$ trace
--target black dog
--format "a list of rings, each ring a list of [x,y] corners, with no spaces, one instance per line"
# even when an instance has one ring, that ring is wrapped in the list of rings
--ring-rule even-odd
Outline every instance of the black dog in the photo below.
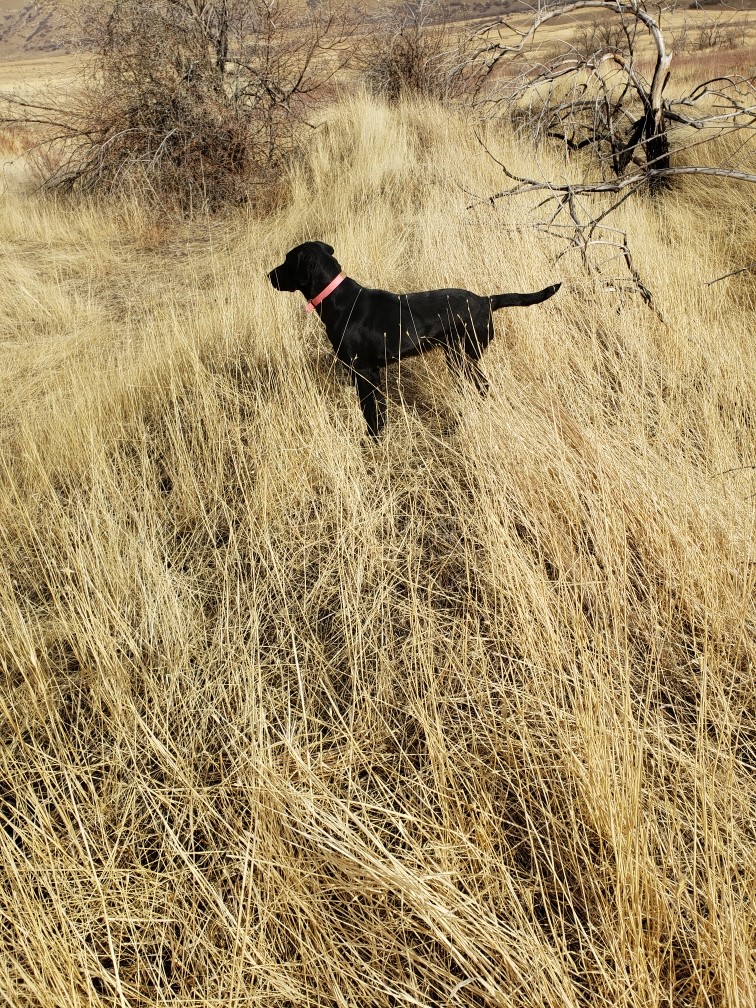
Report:
[[[308,300],[307,311],[316,310],[337,356],[352,372],[363,413],[372,437],[376,438],[385,421],[385,398],[380,386],[380,367],[440,346],[444,349],[448,365],[455,375],[463,375],[474,382],[482,395],[488,391],[488,382],[477,362],[493,336],[492,312],[504,307],[533,305],[552,297],[561,285],[557,283],[535,293],[480,296],[463,289],[445,289],[401,295],[378,289],[366,288],[342,274],[331,245],[312,241],[300,245],[288,252],[283,263],[268,274],[274,288],[281,291],[301,291]]]

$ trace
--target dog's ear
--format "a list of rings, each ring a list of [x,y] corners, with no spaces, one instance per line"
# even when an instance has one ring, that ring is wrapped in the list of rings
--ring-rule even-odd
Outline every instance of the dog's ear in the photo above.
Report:
[[[334,254],[334,248],[331,246],[323,242],[316,242],[327,254],[332,255]]]
[[[321,246],[321,242],[312,242],[299,247],[295,250],[297,254],[295,273],[302,286],[308,286],[314,282],[319,257],[313,246]]]

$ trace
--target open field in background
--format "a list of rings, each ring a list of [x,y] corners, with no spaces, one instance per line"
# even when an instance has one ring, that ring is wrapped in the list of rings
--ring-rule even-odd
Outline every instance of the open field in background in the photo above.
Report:
[[[65,86],[72,81],[80,64],[79,58],[75,56],[61,55],[50,56],[39,55],[32,57],[9,59],[0,62],[0,91],[7,91],[19,88],[29,88],[37,90],[58,89]]]
[[[390,108],[360,96],[336,102],[290,179],[287,206],[263,219],[244,209],[204,222],[149,215],[137,205],[56,204],[23,191],[18,161],[0,199],[0,740],[0,993],[15,1008],[426,1005],[516,1008],[750,1008],[756,999],[756,577],[755,292],[753,272],[706,287],[703,282],[756,259],[753,188],[687,179],[661,198],[629,201],[616,215],[665,323],[632,294],[605,290],[533,229],[529,202],[465,207],[502,186],[501,174],[458,113],[419,103]],[[406,290],[458,284],[482,292],[537,289],[562,277],[562,291],[543,306],[500,313],[484,366],[493,386],[489,400],[455,389],[435,354],[389,372],[389,424],[381,444],[368,446],[354,393],[299,295],[275,293],[264,276],[290,246],[309,237],[331,241],[346,272],[367,284]],[[492,122],[484,131],[488,148],[518,174],[555,178],[565,169],[547,147],[535,152]],[[754,172],[754,152],[732,145],[720,161]]]
[[[685,3],[662,9],[661,22],[669,48],[674,52],[673,79],[692,68],[697,72],[702,61],[709,63],[716,72],[754,72],[756,63],[756,0],[741,0],[733,4],[712,4],[693,9]],[[0,0],[0,89],[25,84],[43,84],[46,69],[55,77],[68,74],[76,64],[77,56],[56,51],[55,46],[59,44],[52,23],[36,37],[33,33],[34,22],[20,21],[19,30],[3,36],[3,18],[24,7],[15,0]],[[532,15],[523,11],[504,12],[504,4],[454,3],[447,6],[451,25],[462,33],[501,17],[518,30],[525,30]],[[583,11],[546,24],[537,34],[538,46],[536,52],[545,60],[566,44],[578,42],[586,27],[596,20],[595,12]],[[653,44],[648,39],[645,43],[649,60],[653,57]],[[362,7],[370,14],[374,5],[365,2]],[[609,25],[613,20],[609,15],[598,20]],[[33,32],[30,40],[24,35],[30,26]],[[641,35],[640,52],[645,47]]]

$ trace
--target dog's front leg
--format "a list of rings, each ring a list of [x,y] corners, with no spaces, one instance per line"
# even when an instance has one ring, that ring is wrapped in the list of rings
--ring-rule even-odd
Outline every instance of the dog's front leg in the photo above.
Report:
[[[386,401],[381,385],[381,374],[378,368],[364,370],[354,370],[354,380],[361,408],[369,430],[370,436],[376,440],[385,422],[385,409]]]

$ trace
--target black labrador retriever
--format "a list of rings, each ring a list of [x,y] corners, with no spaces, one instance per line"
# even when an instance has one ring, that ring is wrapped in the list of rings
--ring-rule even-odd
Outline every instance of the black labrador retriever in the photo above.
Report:
[[[561,285],[557,283],[535,293],[482,296],[460,289],[445,289],[401,295],[378,289],[366,288],[344,275],[330,245],[317,241],[308,241],[289,251],[283,263],[268,273],[271,284],[279,291],[301,291],[308,300],[307,311],[317,310],[336,355],[352,372],[362,410],[372,437],[376,439],[385,421],[385,398],[381,388],[380,368],[437,347],[443,347],[448,365],[453,374],[467,376],[484,395],[490,386],[477,361],[494,335],[492,312],[504,307],[533,305],[552,297]]]

